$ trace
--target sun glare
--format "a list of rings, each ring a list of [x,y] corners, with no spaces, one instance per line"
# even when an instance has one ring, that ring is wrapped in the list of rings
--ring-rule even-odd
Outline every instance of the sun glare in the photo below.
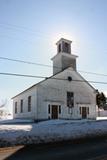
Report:
[[[56,45],[55,47],[56,42],[62,38],[70,40],[73,42],[72,47],[72,49],[76,51],[77,49],[76,37],[72,34],[71,36],[71,33],[65,32],[61,32],[61,31],[58,33],[54,33],[52,36],[52,40],[51,38],[52,44],[51,42],[53,49],[54,53],[56,50]]]
[[[72,38],[69,33],[59,32],[61,33],[57,33],[53,35],[53,42],[57,43],[56,42],[61,38],[64,38],[69,40],[73,39]]]

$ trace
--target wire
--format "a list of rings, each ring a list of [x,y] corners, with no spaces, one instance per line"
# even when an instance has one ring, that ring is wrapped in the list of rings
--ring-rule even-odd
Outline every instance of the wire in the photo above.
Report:
[[[10,39],[14,39],[20,41],[20,40],[27,43],[27,45],[29,41],[29,45],[33,45],[33,47],[35,43],[33,42],[35,41],[31,41],[26,39],[18,38],[7,35],[1,35],[0,33],[0,37],[4,37],[5,39],[5,37]]]
[[[32,28],[29,28],[24,26],[16,25],[15,24],[10,24],[10,23],[2,23],[0,22],[0,27],[3,28],[5,27],[6,29],[10,29],[12,30],[15,29],[15,30],[18,30],[21,31],[21,30],[25,32],[29,32],[33,34],[39,34],[39,36],[45,37],[46,39],[49,39],[52,36],[48,34],[48,35],[44,35],[44,32],[42,32],[38,30],[34,30]],[[79,43],[77,41],[75,41],[76,43]],[[74,41],[73,41],[74,42]]]
[[[1,75],[14,76],[24,77],[33,78],[40,78],[51,79],[62,80],[66,80],[68,79],[57,78],[51,77],[53,76],[49,77],[40,76],[30,75],[23,74],[11,73],[6,73],[0,72]]]
[[[46,35],[44,35],[45,34],[39,31],[34,31],[33,29],[22,26],[18,26],[13,24],[0,23],[0,28],[5,28],[5,29],[9,29],[13,31],[14,28],[16,32],[18,30],[23,32],[24,31],[24,32],[30,32],[30,34],[34,35],[35,33],[38,37],[44,37],[45,39],[49,40],[50,37],[52,36],[46,36]],[[7,36],[9,38],[10,37],[10,38],[14,38],[15,39],[14,37]],[[77,53],[77,51],[74,51],[72,50],[72,52]],[[24,41],[29,41],[29,40],[24,39]],[[20,40],[19,38],[16,38],[16,40]],[[31,43],[34,43],[30,41]],[[2,35],[2,36],[4,36]],[[6,37],[6,35],[5,36]],[[49,35],[49,34],[48,34]],[[22,39],[21,40],[22,40]]]
[[[64,80],[65,81],[69,79],[58,78],[52,77],[54,76],[50,77],[39,76],[31,75],[20,74],[14,73],[6,73],[0,72],[0,75],[13,76],[23,77],[34,78],[42,78],[49,79],[60,80]],[[107,82],[93,81],[80,80],[76,80],[74,79],[70,81],[79,82],[93,83],[96,83],[99,84],[97,83],[102,84],[107,84]]]
[[[28,64],[37,65],[47,67],[53,67],[50,65],[43,64],[39,63],[36,63],[28,61],[25,61],[17,59],[13,59],[5,57],[0,57],[0,59],[12,61],[17,62]],[[58,67],[57,66],[57,68],[58,68]]]
[[[34,33],[40,33],[41,35],[43,34],[38,31],[34,31],[33,29],[22,26],[20,26],[12,24],[6,23],[8,24],[4,23],[0,23],[0,27],[6,26],[8,30],[9,29],[13,29],[12,28],[19,30],[21,29],[24,30]],[[12,61],[16,61],[17,62],[29,64],[42,66],[47,67],[52,67],[54,66],[39,63],[37,63],[26,61],[15,59],[13,59],[5,57],[0,57],[0,59],[8,60]],[[84,71],[80,70],[77,71],[79,72],[89,74],[101,76],[107,76],[106,74],[97,73]],[[53,67],[56,68],[61,69],[59,67],[55,66]],[[28,41],[28,40],[23,39],[23,41]],[[33,43],[35,42],[30,41],[28,42]],[[20,40],[18,37],[17,40]],[[78,52],[72,51],[76,53]],[[12,36],[11,38],[13,38]],[[9,36],[8,37],[9,39]],[[49,36],[48,37],[49,39]]]
[[[43,33],[39,32],[41,31],[36,31],[30,28],[24,26],[20,26],[12,24],[7,23],[9,24],[4,23],[0,23],[0,27],[5,27],[7,29],[12,29],[10,30],[16,29],[14,30],[18,30],[22,31],[20,30],[27,32],[29,32],[33,34],[40,34],[43,38]],[[48,35],[46,38],[50,38]]]
[[[0,72],[0,76],[1,75],[14,76],[24,77],[37,78],[46,78],[48,77],[39,76],[27,75],[23,74],[11,73],[6,73]]]
[[[29,45],[33,45],[34,47],[35,41],[34,43],[34,38],[33,40],[29,40],[24,38],[25,39],[21,38],[13,37],[9,35],[6,35],[0,34],[0,37],[2,37],[10,39],[14,39],[20,41],[20,40],[27,43],[27,45],[28,47],[28,43],[29,41]],[[71,52],[77,54],[79,52],[72,50],[71,51]],[[39,35],[38,38],[40,38]],[[47,40],[50,38],[46,39]],[[37,37],[37,36],[36,35],[36,37]]]
[[[97,73],[93,72],[90,72],[79,70],[79,72],[83,73],[96,75],[101,76],[107,76],[106,74]]]
[[[71,81],[81,82],[85,82],[92,83],[103,84],[107,84],[107,82],[94,81],[89,81],[83,80],[85,81],[81,80],[73,80]]]
[[[48,65],[39,63],[31,62],[32,61],[27,61],[16,59],[9,58],[5,57],[0,57],[0,59],[5,60],[13,61],[16,62],[28,64],[41,66],[46,67],[50,67],[48,68],[52,67],[50,68],[54,67],[52,68],[62,69],[60,67]],[[86,71],[78,70],[78,72],[89,74],[100,76],[107,76],[106,74],[103,74],[99,73],[91,72]],[[67,69],[70,70],[72,69]]]

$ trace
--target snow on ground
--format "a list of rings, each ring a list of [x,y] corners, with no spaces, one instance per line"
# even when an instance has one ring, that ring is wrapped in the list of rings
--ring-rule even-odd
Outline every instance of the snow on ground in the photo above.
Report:
[[[78,138],[93,136],[97,135],[98,136],[105,134],[107,134],[107,121],[97,121],[79,120],[51,120],[42,122],[37,123],[21,124],[1,124],[0,127],[0,146],[8,146],[22,144],[34,144],[52,142],[66,140],[72,140]]]
[[[10,124],[23,123],[30,123],[34,121],[30,119],[14,119],[10,118],[12,119],[0,119],[0,124]]]
[[[97,117],[96,120],[107,120],[107,117]]]

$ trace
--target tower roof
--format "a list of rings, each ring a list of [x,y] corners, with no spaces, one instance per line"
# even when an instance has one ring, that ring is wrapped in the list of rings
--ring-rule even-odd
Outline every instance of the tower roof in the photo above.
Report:
[[[62,38],[60,38],[59,42],[58,40],[56,44],[57,46],[60,42],[64,41],[71,44],[72,42],[73,41],[66,39]]]

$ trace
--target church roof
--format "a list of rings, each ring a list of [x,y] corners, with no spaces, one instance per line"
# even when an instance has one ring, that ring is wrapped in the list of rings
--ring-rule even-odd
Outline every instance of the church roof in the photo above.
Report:
[[[57,73],[47,78],[46,78],[43,80],[35,84],[21,92],[15,96],[10,99],[13,99],[18,96],[32,88],[40,84],[49,79],[50,79],[63,72],[69,68],[70,68],[72,67],[69,67],[65,69],[64,70]],[[75,71],[76,74],[78,74],[78,76],[82,78],[85,83],[87,83],[96,93],[96,89],[87,81],[82,77],[80,73],[74,70],[71,71]],[[70,70],[71,69],[69,69],[69,70]]]

